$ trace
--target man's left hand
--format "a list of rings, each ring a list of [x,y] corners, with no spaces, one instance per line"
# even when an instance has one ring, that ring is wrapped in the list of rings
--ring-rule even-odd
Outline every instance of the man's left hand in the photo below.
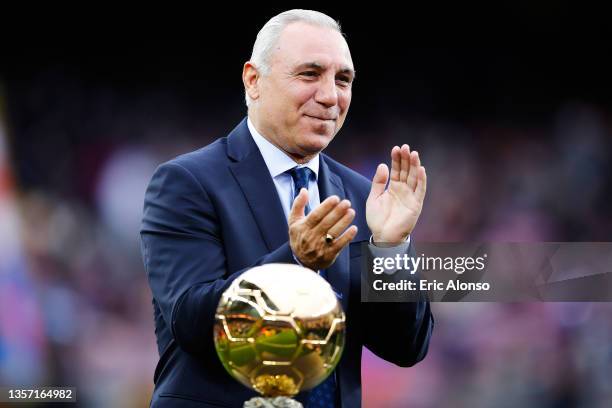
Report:
[[[410,152],[409,146],[405,144],[401,147],[395,146],[391,152],[392,163],[389,187],[385,188],[389,177],[389,170],[386,164],[380,164],[373,178],[371,190],[366,203],[366,216],[368,225],[373,235],[374,242],[381,242],[392,244],[399,244],[405,241],[414,228],[421,212],[426,191],[426,175],[425,168],[421,165],[419,156],[417,151]]]

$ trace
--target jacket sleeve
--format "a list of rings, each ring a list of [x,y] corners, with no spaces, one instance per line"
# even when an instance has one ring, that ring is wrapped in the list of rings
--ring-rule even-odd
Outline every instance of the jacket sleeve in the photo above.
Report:
[[[429,302],[424,296],[419,302],[361,302],[361,312],[363,317],[362,326],[362,333],[364,345],[375,354],[387,361],[402,367],[410,367],[424,359],[427,353],[434,325],[434,321]],[[409,256],[415,256],[414,248],[411,242],[408,250]]]
[[[234,279],[248,268],[229,274],[226,265],[226,257],[221,240],[219,221],[208,194],[189,170],[174,161],[161,165],[155,172],[146,191],[141,236],[141,247],[145,269],[153,296],[160,308],[165,322],[171,329],[174,339],[183,350],[195,354],[210,353],[214,350],[212,338],[215,311],[221,295]],[[249,267],[269,263],[295,263],[290,247],[287,243],[260,259]]]

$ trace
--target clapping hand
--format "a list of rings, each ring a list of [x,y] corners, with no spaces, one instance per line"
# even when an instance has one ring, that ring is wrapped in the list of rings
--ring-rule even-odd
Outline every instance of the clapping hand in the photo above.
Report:
[[[399,244],[405,241],[414,228],[420,215],[426,191],[426,175],[425,168],[421,165],[418,152],[414,151],[410,152],[409,146],[405,144],[401,148],[397,146],[393,147],[391,154],[392,163],[389,186],[386,188],[389,177],[389,170],[386,164],[380,164],[373,178],[371,190],[366,203],[366,216],[368,225],[372,233],[374,242],[393,244]]]

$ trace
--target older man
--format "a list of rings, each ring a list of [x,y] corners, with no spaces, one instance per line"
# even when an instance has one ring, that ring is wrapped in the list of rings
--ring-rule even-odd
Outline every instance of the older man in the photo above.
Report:
[[[242,69],[249,115],[229,135],[201,149],[174,159],[158,167],[147,190],[141,235],[143,257],[152,292],[160,360],[155,371],[152,407],[239,406],[255,394],[232,379],[224,370],[215,353],[211,337],[215,309],[222,293],[241,272],[253,266],[274,262],[299,263],[323,275],[337,291],[347,315],[347,336],[345,352],[335,373],[311,392],[300,393],[297,398],[308,407],[338,406],[356,407],[361,405],[360,364],[363,345],[381,357],[400,366],[410,366],[424,358],[433,326],[429,303],[360,303],[361,241],[405,246],[420,214],[426,190],[426,174],[417,154],[406,145],[391,149],[391,171],[382,163],[371,182],[321,153],[340,130],[348,112],[355,73],[349,49],[337,23],[319,11],[293,10],[276,15],[259,31],[250,61]]]

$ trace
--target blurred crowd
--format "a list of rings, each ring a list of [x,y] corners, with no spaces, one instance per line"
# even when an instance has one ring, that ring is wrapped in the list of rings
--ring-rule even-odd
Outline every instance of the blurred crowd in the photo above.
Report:
[[[0,267],[0,385],[39,385],[76,386],[82,407],[140,407],[148,405],[157,356],[150,294],[140,256],[138,234],[145,188],[156,166],[169,158],[207,144],[231,130],[246,113],[239,89],[226,103],[229,108],[222,116],[207,112],[206,105],[163,87],[129,92],[89,84],[69,76],[46,74],[26,83],[6,84],[1,107],[5,183],[0,183],[1,256]],[[521,121],[487,119],[463,121],[414,115],[397,108],[391,111],[373,105],[371,117],[351,117],[326,152],[370,179],[378,163],[389,162],[390,147],[406,142],[419,152],[428,173],[428,197],[413,239],[424,241],[612,241],[612,163],[611,112],[597,105],[569,100],[560,102],[553,116]],[[433,304],[436,326],[427,359],[415,368],[397,368],[364,351],[364,407],[612,407],[612,392],[608,386],[612,365],[612,305],[604,303],[536,303],[514,304],[480,303]]]

